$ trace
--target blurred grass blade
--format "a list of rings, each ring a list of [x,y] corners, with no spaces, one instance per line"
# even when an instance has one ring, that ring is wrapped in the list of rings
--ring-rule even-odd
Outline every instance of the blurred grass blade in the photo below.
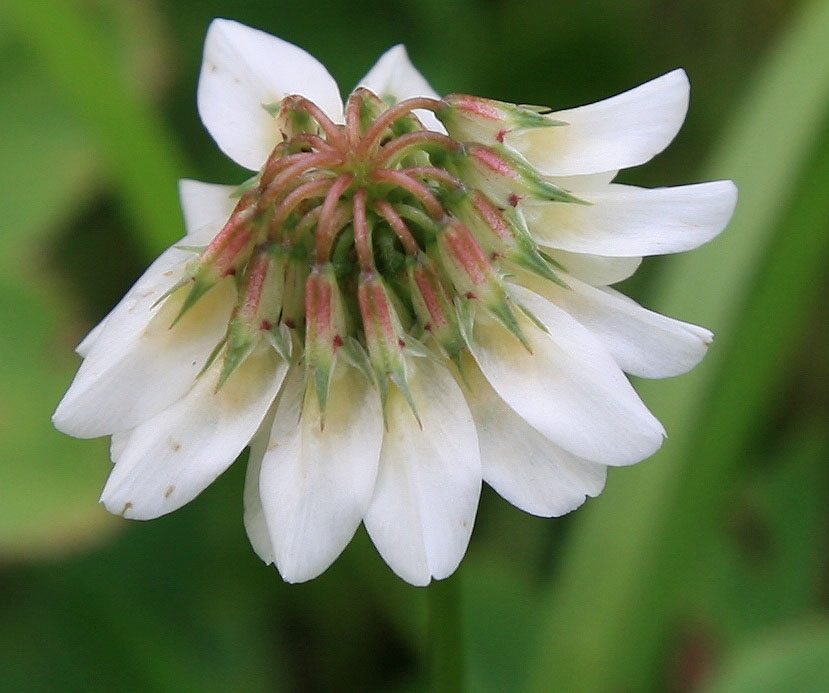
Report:
[[[778,693],[782,691],[796,691],[800,693],[823,693],[829,689],[829,620],[800,623],[779,629],[745,646],[725,667],[723,672],[711,686],[705,689],[709,693]]]
[[[695,599],[716,624],[718,640],[723,649],[729,649],[765,630],[820,608],[825,564],[823,549],[829,536],[826,520],[825,493],[829,479],[829,431],[819,416],[813,421],[807,418],[798,430],[791,432],[775,450],[759,461],[762,466],[734,490],[734,506],[727,511],[731,521],[730,531],[718,533],[705,561],[706,571]]]
[[[673,261],[654,287],[652,306],[654,310],[710,326],[718,336],[707,359],[694,373],[667,382],[643,383],[640,390],[671,436],[656,459],[612,475],[605,494],[582,510],[561,561],[562,570],[551,592],[531,680],[533,690],[637,690],[656,682],[645,680],[662,648],[673,589],[702,540],[700,522],[707,519],[724,492],[723,485],[747,432],[765,412],[745,399],[779,375],[782,338],[752,341],[754,372],[744,361],[746,339],[767,331],[777,335],[776,320],[790,332],[796,327],[778,307],[800,305],[827,239],[819,216],[826,211],[825,178],[804,181],[801,176],[813,156],[829,102],[829,55],[824,46],[829,30],[829,2],[808,2],[756,75],[745,100],[705,177],[735,178],[740,190],[740,203],[730,228],[716,242]],[[788,247],[789,257],[774,257],[789,270],[805,257],[807,265],[774,286],[761,276],[749,323],[739,321],[763,258],[768,254],[777,227],[784,234],[797,234]],[[715,432],[698,425],[701,411],[707,409],[726,416]],[[727,377],[728,389],[718,379],[723,370],[741,365],[755,381]],[[789,218],[801,228],[778,224],[796,193],[798,202]],[[737,425],[720,447],[712,439],[732,425],[732,414]],[[741,414],[733,411],[735,402],[748,409]],[[767,361],[777,367],[774,373],[761,365]],[[739,323],[741,339],[734,341]]]
[[[107,159],[111,173],[141,235],[139,241],[146,250],[148,257],[153,257],[182,234],[175,180],[184,172],[183,160],[174,140],[148,106],[141,103],[128,81],[120,72],[99,28],[85,16],[75,4],[66,0],[5,0],[3,9],[11,28],[27,42],[52,76],[57,86],[86,125]]]

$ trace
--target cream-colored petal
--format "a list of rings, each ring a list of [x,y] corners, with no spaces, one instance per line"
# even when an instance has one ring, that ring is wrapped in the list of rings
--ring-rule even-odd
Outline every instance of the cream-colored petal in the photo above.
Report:
[[[324,429],[312,383],[305,397],[302,369],[296,368],[289,374],[279,401],[268,445],[263,458],[259,480],[260,494],[277,568],[287,582],[302,582],[317,576],[329,566],[349,542],[368,508],[374,488],[383,433],[383,421],[378,394],[360,373],[340,361],[337,365],[326,411]]]
[[[547,175],[567,176],[626,168],[644,163],[663,150],[673,139],[684,121],[689,101],[689,84],[685,71],[678,69],[609,99],[576,108],[551,113],[550,117],[567,125],[518,131],[507,136],[507,143],[523,154],[530,162]]]
[[[384,437],[376,488],[365,519],[366,528],[380,554],[398,576],[415,585],[427,585],[432,578],[443,579],[454,572],[466,550],[474,522],[481,486],[481,467],[476,430],[462,392],[450,373],[443,366],[426,359],[410,359],[409,385],[422,424],[421,428],[403,396],[395,389],[390,393],[387,410],[388,429]]]
[[[238,201],[233,195],[237,188],[233,186],[209,183],[188,179],[180,179],[179,184],[179,195],[189,240],[191,245],[207,245],[221,229],[229,217]]]
[[[224,336],[236,293],[233,281],[221,281],[195,304],[174,327],[170,327],[189,289],[185,286],[160,305],[153,307],[165,287],[152,276],[158,268],[154,267],[135,286],[108,318],[105,328],[93,345],[52,418],[59,430],[78,437],[95,437],[136,427],[183,396],[189,389],[211,352]],[[157,262],[167,262],[174,267],[167,253],[186,255],[182,250],[170,249]],[[170,270],[170,281],[177,279],[184,264],[177,260],[178,267]]]
[[[467,399],[474,418],[479,440],[484,480],[508,501],[520,509],[535,515],[546,517],[560,516],[580,506],[588,496],[597,496],[603,489],[606,477],[606,467],[576,457],[550,441],[521,418],[497,395],[472,359],[464,360],[464,381],[468,395]]]
[[[434,98],[440,97],[422,75],[414,66],[408,56],[406,49],[401,43],[385,52],[358,85],[369,89],[387,103],[392,104],[409,98],[423,96]],[[413,112],[428,129],[444,133],[447,131],[431,111],[418,109]]]
[[[284,378],[287,366],[270,347],[261,347],[240,366],[220,389],[216,391],[223,365],[220,359],[216,361],[182,399],[134,429],[120,454],[102,494],[101,500],[109,511],[131,519],[151,519],[175,510],[191,500],[218,477],[240,454],[260,425]]]
[[[521,282],[568,312],[603,343],[622,370],[633,375],[649,378],[661,378],[674,376],[687,372],[700,362],[713,338],[710,330],[647,310],[632,300],[611,289],[593,287],[567,275],[562,277],[570,288],[566,289],[550,282],[539,281],[534,277],[526,274],[519,278]]]
[[[104,331],[109,318],[114,314],[122,318],[125,312],[136,313],[134,303],[138,296],[154,294],[160,296],[178,280],[186,262],[194,256],[193,251],[178,249],[204,246],[208,244],[221,229],[235,206],[236,200],[230,196],[236,187],[183,179],[179,181],[179,194],[188,234],[160,256],[138,281],[123,300],[89,332],[76,348],[76,352],[84,358],[88,355],[93,345]]]
[[[567,273],[589,284],[596,286],[604,286],[611,285],[624,280],[633,275],[640,265],[643,258],[635,256],[629,257],[613,257],[570,252],[551,248],[544,248],[545,252],[563,267]]]
[[[529,353],[512,334],[482,311],[478,311],[470,349],[484,375],[502,399],[527,422],[554,443],[576,456],[606,465],[621,465],[634,463],[654,453],[661,445],[665,430],[643,404],[607,350],[590,332],[564,311],[540,296],[517,285],[510,289],[519,304],[526,306],[547,329],[545,333],[527,318],[518,318],[534,352]]]
[[[266,33],[227,19],[214,19],[209,28],[205,41],[204,54],[197,95],[199,113],[204,124],[222,151],[237,163],[251,170],[259,170],[281,137],[273,118],[264,107],[280,102],[286,95],[297,94],[307,97],[337,122],[342,122],[342,102],[336,83],[321,63],[299,47]]]
[[[694,185],[649,189],[614,184],[582,196],[590,204],[526,201],[521,203],[521,210],[535,239],[543,245],[572,252],[610,256],[631,257],[679,252],[695,248],[711,240],[723,230],[733,214],[737,198],[736,186],[730,181],[715,181]]]
[[[271,410],[262,423],[259,430],[251,441],[243,497],[243,516],[245,529],[252,547],[261,560],[267,565],[274,563],[273,544],[267,526],[260,494],[259,481],[263,457],[269,443],[270,432],[272,428],[276,407],[272,405]]]

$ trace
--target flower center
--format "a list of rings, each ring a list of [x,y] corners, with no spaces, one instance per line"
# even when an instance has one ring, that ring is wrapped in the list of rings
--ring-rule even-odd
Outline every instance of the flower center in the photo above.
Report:
[[[500,144],[510,125],[474,100],[470,109],[462,97],[414,98],[389,106],[366,88],[353,91],[345,107],[345,125],[336,125],[310,100],[294,94],[270,110],[283,136],[256,177],[245,188],[223,229],[189,266],[184,278],[169,292],[190,285],[180,313],[184,313],[213,285],[234,274],[239,286],[239,300],[229,322],[226,338],[214,354],[223,353],[224,365],[220,386],[264,339],[286,359],[303,360],[323,411],[336,360],[341,354],[377,384],[384,402],[391,381],[407,396],[405,353],[430,350],[458,364],[471,330],[463,327],[478,308],[490,313],[527,346],[517,315],[521,309],[510,300],[502,275],[520,268],[556,282],[555,265],[536,247],[516,206],[526,196],[571,203],[579,201],[543,178],[520,156]],[[449,135],[425,129],[413,110],[430,109],[447,125]],[[463,140],[465,134],[493,131],[491,144]]]

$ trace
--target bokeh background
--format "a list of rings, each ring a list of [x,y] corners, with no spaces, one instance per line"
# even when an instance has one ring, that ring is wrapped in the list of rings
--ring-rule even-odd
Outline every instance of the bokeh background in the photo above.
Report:
[[[685,127],[669,150],[644,167],[623,173],[623,182],[657,186],[733,177],[741,190],[734,222],[716,242],[683,257],[649,259],[623,289],[651,308],[711,327],[718,335],[703,366],[685,377],[636,384],[671,436],[660,453],[637,467],[612,471],[604,494],[566,518],[547,520],[525,515],[486,489],[468,555],[454,578],[462,595],[463,661],[469,691],[829,691],[829,584],[827,568],[827,264],[829,244],[829,1],[817,0],[592,0],[581,2],[466,0],[291,2],[215,0],[3,0],[0,9],[0,651],[0,691],[142,690],[159,691],[429,690],[430,643],[425,590],[406,586],[385,567],[362,529],[332,568],[308,585],[287,585],[250,550],[242,526],[243,459],[188,507],[148,524],[110,517],[96,502],[109,466],[107,441],[77,441],[53,431],[48,418],[80,362],[71,349],[161,250],[183,234],[175,187],[180,176],[231,184],[247,176],[221,155],[197,119],[195,93],[204,33],[214,15],[235,18],[301,45],[325,63],[346,92],[388,47],[401,41],[438,91],[468,92],[511,101],[568,107],[601,99],[682,65],[692,81],[692,101]]]

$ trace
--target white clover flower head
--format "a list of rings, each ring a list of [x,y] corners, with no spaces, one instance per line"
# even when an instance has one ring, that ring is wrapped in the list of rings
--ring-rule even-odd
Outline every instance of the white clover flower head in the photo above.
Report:
[[[698,364],[712,336],[706,329],[655,314],[607,287],[633,274],[643,256],[689,250],[712,239],[724,228],[735,206],[736,189],[729,180],[656,190],[611,183],[618,169],[642,164],[667,146],[684,120],[688,102],[688,80],[681,69],[597,104],[556,112],[463,95],[439,97],[411,64],[402,45],[387,51],[342,105],[336,84],[321,63],[294,45],[232,21],[217,18],[208,30],[198,91],[199,115],[222,151],[256,175],[240,188],[183,180],[180,189],[188,235],[158,258],[123,299],[77,348],[84,361],[53,418],[58,429],[79,437],[112,436],[113,470],[101,496],[106,508],[129,519],[151,519],[175,510],[198,495],[250,444],[244,503],[245,526],[256,553],[292,583],[316,577],[336,559],[362,521],[382,557],[401,578],[417,586],[452,574],[467,550],[483,479],[515,506],[539,516],[561,516],[601,492],[608,466],[635,464],[658,450],[665,433],[623,374],[654,378],[678,375]]]

